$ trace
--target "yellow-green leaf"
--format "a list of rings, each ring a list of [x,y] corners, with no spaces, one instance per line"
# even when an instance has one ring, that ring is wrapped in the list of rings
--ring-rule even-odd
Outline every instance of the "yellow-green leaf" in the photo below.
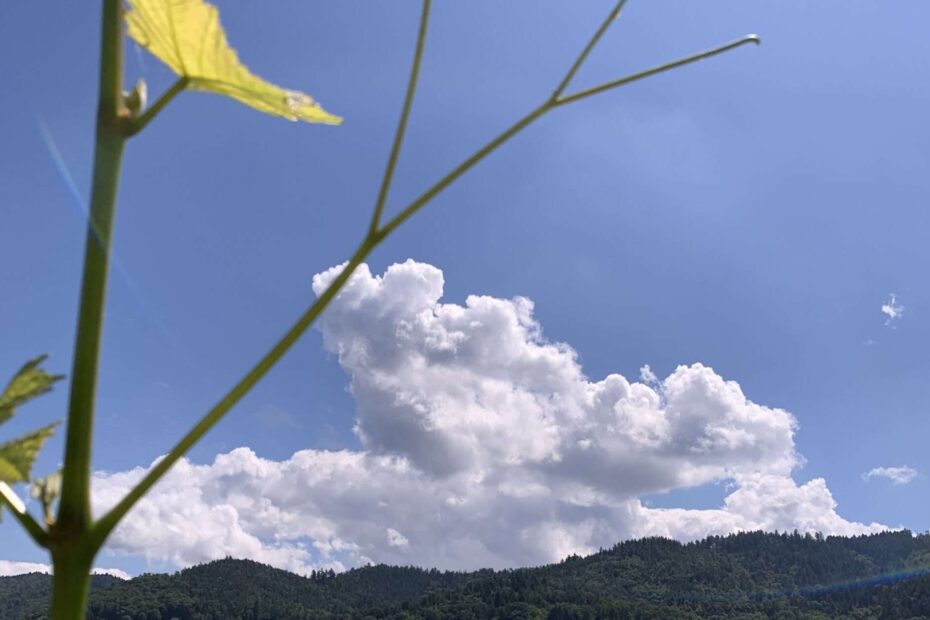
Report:
[[[62,379],[61,375],[49,375],[40,366],[47,356],[40,356],[26,363],[17,373],[0,396],[0,425],[11,417],[17,407],[26,402],[51,390],[54,383]]]
[[[0,482],[12,483],[29,482],[32,466],[43,444],[53,433],[58,424],[57,422],[12,441],[0,445]]]
[[[228,44],[216,7],[202,0],[128,0],[130,10],[126,16],[129,35],[138,43],[168,65],[177,75],[188,79],[188,88],[226,95],[258,110],[292,120],[301,120],[313,123],[339,124],[343,119],[327,112],[309,96],[302,92],[285,89],[270,83],[253,74],[240,62],[236,53]]]

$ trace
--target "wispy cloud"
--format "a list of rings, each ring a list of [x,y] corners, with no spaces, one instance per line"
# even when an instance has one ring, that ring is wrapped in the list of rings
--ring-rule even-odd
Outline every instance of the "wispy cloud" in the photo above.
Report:
[[[660,384],[660,382],[657,376],[651,368],[649,364],[645,364],[640,370],[640,378],[641,382],[647,385],[652,386],[656,386]]]
[[[296,416],[288,411],[274,407],[269,406],[260,410],[257,415],[260,422],[270,428],[287,429],[297,429],[301,427],[300,422]]]
[[[886,326],[893,327],[895,326],[895,322],[901,318],[905,309],[903,305],[899,304],[895,294],[891,293],[887,302],[881,306],[881,312],[887,316],[885,323]]]
[[[874,478],[885,478],[891,481],[895,485],[902,485],[910,483],[918,474],[916,470],[910,467],[905,465],[894,467],[875,467],[861,476],[867,482]]]

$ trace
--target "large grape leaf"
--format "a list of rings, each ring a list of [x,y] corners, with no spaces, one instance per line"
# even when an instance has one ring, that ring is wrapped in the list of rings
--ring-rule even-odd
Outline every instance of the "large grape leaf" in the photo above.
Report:
[[[266,81],[253,74],[240,62],[236,52],[230,47],[220,22],[217,8],[203,0],[128,0],[130,10],[126,15],[129,36],[165,63],[178,75],[187,78],[189,88],[226,95],[263,112],[293,120],[300,120],[313,123],[340,124],[343,119],[327,112],[307,94],[282,88]]]

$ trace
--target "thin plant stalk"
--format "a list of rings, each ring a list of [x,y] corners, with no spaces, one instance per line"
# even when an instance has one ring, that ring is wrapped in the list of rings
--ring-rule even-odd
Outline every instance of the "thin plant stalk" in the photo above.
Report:
[[[395,137],[383,177],[382,182],[373,212],[369,230],[369,238],[377,233],[383,211],[393,179],[396,165],[404,139],[411,109],[417,88],[423,52],[428,28],[431,0],[424,0],[414,58],[412,66],[400,119],[397,126]]]
[[[553,93],[551,99],[556,101],[568,86],[597,44],[610,27],[612,23],[618,19],[627,0],[619,0],[614,7],[606,17],[600,26],[582,50]]]
[[[575,93],[561,97],[554,101],[554,105],[561,106],[602,93],[615,88],[690,64],[721,54],[750,43],[758,45],[761,41],[758,35],[751,34],[723,45],[706,50],[674,61],[657,66],[585,89]]]

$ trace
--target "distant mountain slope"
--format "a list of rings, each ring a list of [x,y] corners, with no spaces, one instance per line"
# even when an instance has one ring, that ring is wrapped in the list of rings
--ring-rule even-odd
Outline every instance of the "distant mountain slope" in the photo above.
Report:
[[[538,618],[548,620],[682,618],[740,618],[746,620],[802,618],[930,619],[930,535],[913,536],[909,531],[850,538],[753,533],[711,538],[687,545],[657,537],[627,542],[585,558],[572,557],[556,565],[500,572],[448,573],[410,568],[380,566],[357,569],[338,575],[326,572],[307,578],[245,560],[221,560],[168,575],[145,575],[124,583],[113,578],[97,583],[90,601],[89,618],[96,620],[236,620],[269,620],[349,618],[496,619]],[[50,581],[46,575],[0,578],[0,619],[41,618]]]
[[[33,573],[9,577],[0,577],[0,620],[25,618],[44,618],[50,590],[51,578],[48,574]],[[117,583],[122,583],[121,579],[108,575],[94,575],[91,579],[91,590],[95,591],[109,587]]]
[[[92,618],[121,620],[126,614],[133,618],[244,618],[351,618],[361,609],[390,606],[412,601],[433,590],[453,589],[471,579],[467,575],[417,569],[379,566],[354,570],[338,576],[332,572],[323,572],[308,578],[246,560],[222,560],[184,570],[175,575],[145,575],[93,597],[90,606]],[[154,610],[160,615],[152,616]]]
[[[452,589],[491,571],[468,574],[400,567],[374,566],[357,569],[338,575],[331,571],[323,571],[308,578],[247,560],[225,559],[186,569],[173,575],[147,574],[125,582],[112,577],[106,584],[98,584],[91,596],[88,618],[93,619],[161,619],[308,618],[352,618],[358,609],[389,607],[412,601],[435,590]],[[0,619],[43,618],[51,581],[49,575],[32,574],[0,579]],[[108,585],[106,593],[99,591]]]

